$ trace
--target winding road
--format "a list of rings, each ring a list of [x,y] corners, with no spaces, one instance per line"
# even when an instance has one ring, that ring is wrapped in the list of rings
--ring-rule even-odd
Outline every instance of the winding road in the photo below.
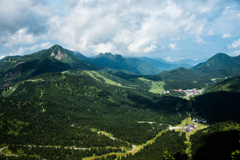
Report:
[[[4,154],[1,152],[9,146],[4,146],[6,147],[0,148],[0,154],[7,156],[13,156],[18,157],[18,155],[5,154]]]
[[[136,146],[134,145],[132,145],[132,150],[126,152],[132,152],[136,150]]]
[[[6,147],[0,148],[0,154],[3,154],[1,153],[2,151],[3,150],[9,146],[4,146]]]

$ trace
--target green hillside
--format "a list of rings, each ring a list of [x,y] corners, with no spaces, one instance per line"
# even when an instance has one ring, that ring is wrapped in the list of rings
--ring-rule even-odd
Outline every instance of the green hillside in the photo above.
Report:
[[[191,142],[192,158],[197,160],[208,159],[218,159],[231,160],[231,153],[236,150],[239,149],[239,141],[240,137],[239,135],[240,133],[239,124],[230,122],[221,122],[223,123],[219,123],[215,124],[208,128],[198,131],[193,135],[191,137]]]
[[[70,70],[78,69],[82,69],[97,70],[102,68],[103,67],[96,66],[80,59],[76,57],[72,54],[58,45],[55,45],[50,48],[46,50],[44,50],[28,55],[20,57],[8,57],[2,62],[0,64],[1,69],[0,74],[0,84],[4,86],[11,85],[19,81],[25,80],[34,76],[36,76],[42,73],[55,72]]]
[[[207,61],[192,68],[194,70],[213,78],[222,77],[235,76],[239,74],[240,68],[240,61],[238,57],[231,57],[226,54],[222,53],[218,53],[212,57]]]
[[[215,84],[208,87],[207,88],[206,92],[214,92],[221,91],[236,92],[240,92],[240,77],[235,77],[233,78],[229,78],[223,81],[221,81]]]

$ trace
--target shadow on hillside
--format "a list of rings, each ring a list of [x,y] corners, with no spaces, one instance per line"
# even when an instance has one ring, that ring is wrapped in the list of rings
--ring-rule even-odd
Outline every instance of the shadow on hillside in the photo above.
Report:
[[[195,152],[195,154],[193,150],[193,159],[196,160],[205,160],[209,159],[210,160],[217,159],[226,160],[231,159],[231,153],[237,149],[239,148],[239,142],[238,142],[240,138],[239,135],[240,131],[232,130],[233,131],[221,132],[217,132],[206,136],[202,136],[198,141],[204,143],[204,145],[198,148]],[[195,146],[194,145],[193,143],[193,149]]]
[[[145,109],[150,109],[154,111],[159,111],[164,112],[168,114],[178,114],[177,110],[176,109],[178,103],[181,102],[182,104],[180,108],[179,109],[179,113],[185,113],[187,110],[187,100],[182,99],[180,98],[168,96],[163,96],[158,99],[157,102],[153,102],[153,101],[147,98],[137,95],[131,95],[127,97],[132,101],[136,103],[135,104],[133,107]]]
[[[204,94],[195,98],[195,102],[193,103],[193,107],[197,113],[197,115],[207,119],[207,120],[212,121],[226,121],[230,120],[235,121],[240,121],[240,116],[239,118],[240,112],[240,93],[236,92],[230,92],[221,91],[217,92],[213,92]]]

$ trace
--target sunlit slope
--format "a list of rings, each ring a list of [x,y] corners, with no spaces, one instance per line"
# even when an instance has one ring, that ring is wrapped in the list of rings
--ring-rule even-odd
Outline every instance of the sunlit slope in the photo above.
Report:
[[[206,92],[215,92],[220,91],[235,92],[240,92],[240,77],[235,77],[233,78],[229,78],[223,81],[221,81],[213,85],[212,85],[207,88]]]

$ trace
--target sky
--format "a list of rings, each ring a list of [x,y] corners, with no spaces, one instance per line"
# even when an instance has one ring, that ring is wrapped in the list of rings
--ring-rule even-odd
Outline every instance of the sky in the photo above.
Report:
[[[129,57],[139,57],[162,58],[169,61],[177,61],[185,59],[192,59],[197,60],[209,58],[217,53],[225,53],[231,56],[240,56],[240,0],[113,0],[10,0],[0,0],[0,59],[6,56],[23,55],[30,54],[40,50],[48,48],[55,44],[59,44],[64,48],[79,52],[88,57],[107,52]]]

